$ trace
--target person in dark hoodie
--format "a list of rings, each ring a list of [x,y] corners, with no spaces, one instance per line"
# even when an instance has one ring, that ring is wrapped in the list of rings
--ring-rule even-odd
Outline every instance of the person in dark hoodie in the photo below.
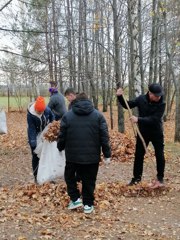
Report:
[[[93,212],[94,208],[94,193],[97,175],[99,166],[101,151],[102,150],[106,162],[110,162],[111,152],[109,142],[109,138],[108,129],[106,121],[104,117],[99,111],[95,109],[91,101],[87,97],[86,93],[79,93],[76,97],[71,109],[62,117],[60,129],[57,145],[59,151],[65,150],[66,159],[65,174],[65,179],[67,186],[67,191],[71,201],[68,206],[68,209],[74,209],[80,207],[84,205],[84,213],[89,213]],[[77,183],[76,172],[80,173],[81,178],[82,182],[82,195],[83,203],[80,197],[80,193],[77,187]]]
[[[36,183],[37,183],[37,176],[39,161],[39,159],[36,153],[34,153],[35,148],[36,150],[37,142],[37,137],[44,129],[47,125],[55,119],[54,115],[50,109],[49,107],[46,107],[45,100],[43,97],[39,96],[34,103],[31,103],[28,108],[27,116],[27,120],[28,128],[27,126],[28,136],[28,141],[31,149],[32,157],[32,166],[34,178]]]
[[[75,102],[77,93],[75,91],[73,88],[70,87],[66,89],[64,93],[65,96],[69,103],[68,108],[68,110],[71,110],[72,108],[72,104]],[[81,178],[79,173],[76,173],[77,181],[77,182],[81,183]],[[81,189],[81,184],[80,187]]]
[[[50,82],[51,86],[49,89],[50,95],[51,93],[50,99],[48,105],[48,106],[52,111],[55,116],[55,120],[60,120],[62,118],[63,114],[67,112],[66,103],[65,105],[65,100],[64,96],[60,93],[58,92],[57,83],[55,82]]]
[[[142,135],[147,147],[151,141],[155,150],[157,170],[157,180],[153,181],[151,185],[149,185],[153,188],[157,188],[164,185],[164,180],[163,182],[164,176],[165,163],[164,150],[164,139],[163,130],[162,119],[165,109],[165,104],[163,100],[163,89],[158,83],[154,83],[149,86],[148,92],[144,95],[141,95],[133,100],[127,101],[130,108],[137,107],[139,116],[133,116],[129,119],[134,123],[137,123],[140,131]],[[143,170],[143,165],[145,150],[141,140],[137,135],[136,145],[134,165],[133,174],[134,175],[132,179],[128,185],[132,186],[141,182]],[[127,107],[123,98],[123,89],[119,88],[116,94],[121,105],[125,108]]]

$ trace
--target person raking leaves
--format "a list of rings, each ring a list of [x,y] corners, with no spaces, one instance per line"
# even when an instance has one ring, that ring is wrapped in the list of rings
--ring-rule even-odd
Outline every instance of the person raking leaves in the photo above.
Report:
[[[165,109],[165,103],[163,99],[163,89],[160,84],[156,83],[152,83],[154,84],[149,85],[148,91],[145,95],[141,95],[134,99],[127,102],[130,108],[137,107],[138,111],[138,117],[133,115],[132,115],[130,119],[133,123],[137,123],[141,134],[145,142],[146,146],[148,146],[149,142],[152,142],[155,151],[157,174],[157,178],[149,187],[156,188],[164,186],[164,174],[165,166],[164,147],[164,143],[163,126],[162,119]],[[128,185],[131,186],[140,183],[142,179],[144,157],[145,153],[145,149],[143,145],[142,141],[137,134],[136,144],[134,165],[133,172],[133,177]],[[123,107],[127,109],[127,106],[123,97],[123,89],[118,87],[116,94],[120,103]]]

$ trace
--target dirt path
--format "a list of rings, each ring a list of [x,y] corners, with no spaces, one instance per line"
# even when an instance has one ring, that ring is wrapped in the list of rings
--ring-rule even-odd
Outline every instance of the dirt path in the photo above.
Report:
[[[103,239],[116,240],[124,239],[129,240],[137,240],[141,239],[146,240],[167,240],[171,239],[175,240],[180,239],[180,180],[179,176],[180,168],[180,145],[169,143],[166,144],[166,175],[165,180],[167,188],[159,192],[150,192],[143,190],[132,189],[128,190],[126,184],[132,176],[132,160],[127,162],[112,162],[109,166],[102,165],[100,168],[97,181],[95,213],[87,216],[82,213],[82,210],[69,212],[66,208],[68,200],[63,180],[59,180],[57,184],[48,184],[44,186],[37,186],[33,184],[33,179],[31,169],[31,157],[29,148],[26,139],[26,126],[25,115],[21,115],[16,113],[8,114],[8,125],[9,131],[8,136],[0,136],[1,145],[0,154],[0,239],[5,240],[37,240],[41,239],[66,240],[71,240],[92,239],[99,240]],[[151,159],[147,159],[144,168],[144,182],[150,181],[154,176],[153,164]]]

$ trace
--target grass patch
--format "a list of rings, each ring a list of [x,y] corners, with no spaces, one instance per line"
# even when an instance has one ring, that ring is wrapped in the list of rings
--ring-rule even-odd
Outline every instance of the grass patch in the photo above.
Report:
[[[6,110],[8,110],[8,105],[9,105],[9,109],[12,110],[19,110],[19,109],[23,110],[27,109],[29,103],[31,102],[29,97],[24,97],[24,96],[19,98],[13,97],[14,96],[9,97],[9,104],[8,102],[8,97],[4,96],[0,96],[0,109],[2,109],[2,108]],[[49,97],[44,98],[46,99],[46,103],[48,103],[49,99]]]
[[[3,108],[7,110],[9,105],[9,108],[14,110],[15,109],[23,109],[27,107],[29,100],[29,98],[27,97],[15,98],[17,97],[9,97],[9,100],[8,97],[4,96],[6,97],[0,97],[0,108]]]

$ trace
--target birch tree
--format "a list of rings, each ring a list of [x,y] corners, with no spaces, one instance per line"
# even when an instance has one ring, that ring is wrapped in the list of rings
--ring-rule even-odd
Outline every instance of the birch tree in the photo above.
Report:
[[[139,39],[138,32],[138,1],[136,0],[128,0],[128,25],[129,31],[130,51],[129,59],[130,63],[130,70],[129,68],[130,73],[130,77],[129,81],[130,87],[129,86],[130,91],[129,92],[130,98],[133,98],[138,95],[141,94],[141,85],[140,68],[139,49],[139,44],[138,37]]]

